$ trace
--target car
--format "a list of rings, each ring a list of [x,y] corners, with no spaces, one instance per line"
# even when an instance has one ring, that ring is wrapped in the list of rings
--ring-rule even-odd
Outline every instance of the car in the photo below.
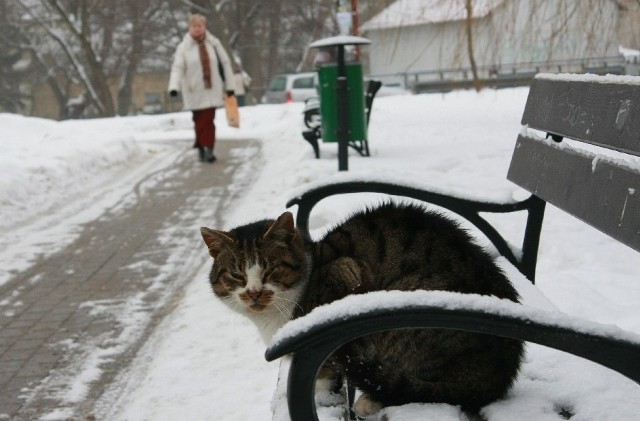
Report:
[[[303,102],[309,98],[319,96],[316,87],[317,73],[313,72],[306,72],[304,73],[281,74],[274,77],[269,83],[267,90],[262,98],[262,103],[272,104],[276,103]]]

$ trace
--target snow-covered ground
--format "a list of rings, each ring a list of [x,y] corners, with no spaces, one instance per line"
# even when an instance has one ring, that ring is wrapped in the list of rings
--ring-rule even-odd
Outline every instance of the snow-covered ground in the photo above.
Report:
[[[223,229],[283,213],[286,201],[308,184],[354,177],[405,181],[467,196],[497,199],[526,196],[524,192],[505,179],[528,89],[522,88],[497,91],[379,97],[375,101],[369,130],[371,157],[365,158],[351,152],[348,173],[337,173],[336,144],[321,144],[321,159],[315,160],[311,147],[300,137],[302,104],[264,105],[241,108],[241,129],[227,128],[220,112],[217,119],[220,142],[247,138],[257,139],[262,145],[260,159],[247,161],[245,170],[256,174],[250,188],[236,186],[238,198],[223,217]],[[3,131],[0,137],[0,284],[6,282],[12,272],[28,267],[37,253],[53,252],[74,239],[80,224],[97,217],[137,181],[171,162],[177,150],[190,147],[192,132],[189,112],[164,115],[60,122],[0,114]],[[207,280],[210,261],[205,260],[175,311],[157,329],[128,370],[122,374],[98,404],[97,419],[122,420],[270,420],[279,362],[264,362],[264,346],[252,325],[218,302],[208,288]],[[638,266],[640,255],[550,206],[545,217],[538,268],[538,285],[559,308],[572,315],[617,326],[640,334]],[[509,400],[486,408],[492,419],[557,420],[559,408],[588,408],[586,412],[577,412],[573,420],[639,420],[631,402],[640,401],[640,389],[628,380],[579,359],[539,347],[530,347],[524,371]],[[312,216],[313,235],[344,218],[349,211],[381,198],[377,195],[363,194],[326,200]],[[443,405],[405,407],[404,419],[423,419],[426,413],[438,419],[459,419],[458,409]],[[523,218],[509,217],[496,223],[516,244],[520,241]],[[558,372],[573,374],[568,380],[554,384]],[[188,230],[210,225],[212,221],[204,219]],[[44,244],[40,229],[53,233]],[[70,388],[83,377],[81,372],[77,378],[69,378]],[[557,396],[550,405],[546,397]],[[214,165],[224,165],[224,156]]]

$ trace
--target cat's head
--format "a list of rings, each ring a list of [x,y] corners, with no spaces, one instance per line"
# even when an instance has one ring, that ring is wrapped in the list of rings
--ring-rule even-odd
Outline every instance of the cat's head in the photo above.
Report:
[[[238,227],[227,232],[204,228],[200,228],[203,238],[214,261],[210,276],[210,281],[214,293],[234,309],[249,316],[272,315],[284,321],[291,319],[307,280],[310,267],[309,259],[301,234],[294,226],[293,217],[290,212],[285,212],[276,220],[265,220]]]

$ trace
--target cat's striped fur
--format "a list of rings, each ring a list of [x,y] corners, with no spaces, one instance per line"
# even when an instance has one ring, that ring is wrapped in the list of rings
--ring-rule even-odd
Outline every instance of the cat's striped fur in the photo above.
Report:
[[[473,242],[472,238],[452,220],[420,206],[387,203],[356,214],[330,231],[318,242],[306,242],[294,227],[292,214],[286,212],[276,220],[266,220],[239,227],[227,232],[202,229],[204,239],[214,260],[210,280],[214,293],[238,311],[255,321],[266,341],[287,320],[306,314],[316,307],[350,295],[380,290],[440,290],[487,295],[518,301],[518,294],[487,252]],[[451,330],[426,329],[383,332],[353,341],[340,349],[331,358],[329,366],[364,392],[366,399],[384,406],[416,402],[446,402],[473,411],[504,396],[510,388],[518,371],[523,353],[523,343],[515,340]]]

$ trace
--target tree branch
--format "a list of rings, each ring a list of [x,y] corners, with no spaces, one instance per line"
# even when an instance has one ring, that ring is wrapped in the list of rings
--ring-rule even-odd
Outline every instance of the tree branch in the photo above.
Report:
[[[20,0],[16,0],[21,7],[29,14],[40,27],[42,27],[61,48],[73,66],[82,81],[83,84],[90,94],[92,99],[100,111],[104,111],[104,106],[93,86],[81,63],[77,59],[70,46],[66,43],[64,39],[51,28],[39,17],[34,14],[31,9]],[[64,18],[71,27],[75,30],[66,17]]]

